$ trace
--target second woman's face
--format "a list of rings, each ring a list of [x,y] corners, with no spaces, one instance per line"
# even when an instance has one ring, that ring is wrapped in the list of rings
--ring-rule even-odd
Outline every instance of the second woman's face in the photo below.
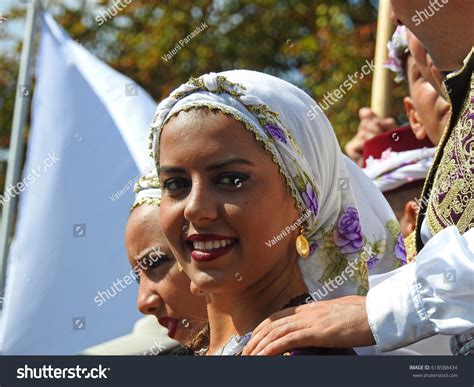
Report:
[[[170,337],[182,342],[190,341],[204,326],[207,321],[207,313],[205,301],[205,297],[191,294],[190,289],[190,281],[186,274],[178,271],[177,264],[161,231],[159,222],[158,209],[156,205],[142,204],[133,210],[129,219],[126,230],[126,246],[130,264],[136,270],[139,277],[139,289],[137,302],[138,308],[142,313],[156,316],[159,323],[167,329]]]
[[[160,209],[162,229],[176,257],[182,264],[186,272],[197,287],[206,292],[217,293],[240,289],[268,281],[297,260],[294,242],[299,231],[293,232],[272,245],[269,241],[298,219],[299,214],[283,177],[269,155],[241,123],[223,114],[204,110],[181,112],[169,122],[162,131],[160,147],[160,166],[159,175],[163,193]]]

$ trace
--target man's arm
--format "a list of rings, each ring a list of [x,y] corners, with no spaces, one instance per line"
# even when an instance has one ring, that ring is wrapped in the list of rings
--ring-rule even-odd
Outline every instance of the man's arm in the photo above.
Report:
[[[405,346],[436,334],[457,334],[474,328],[474,228],[461,236],[455,226],[444,229],[432,238],[417,256],[416,263],[406,265],[395,271],[369,277],[370,286],[366,301],[368,320],[374,337],[381,351],[388,351]]]
[[[283,310],[272,315],[261,323],[254,331],[251,339],[243,351],[243,355],[254,355],[259,354],[274,355],[296,348],[312,347],[341,348],[369,346],[377,342],[380,351],[390,351],[410,344],[436,334],[455,334],[474,328],[474,228],[461,236],[454,226],[442,231],[432,238],[417,257],[416,263],[406,265],[392,272],[370,277],[370,289],[367,297],[359,296],[350,296],[316,302]]]

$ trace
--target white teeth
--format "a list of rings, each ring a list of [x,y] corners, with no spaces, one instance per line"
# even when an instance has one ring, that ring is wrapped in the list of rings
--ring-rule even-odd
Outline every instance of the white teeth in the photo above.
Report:
[[[226,240],[222,240],[206,241],[207,242],[199,241],[194,241],[193,243],[193,247],[195,250],[199,250],[204,251],[216,249],[221,248],[228,246],[232,243],[232,239],[224,239]]]

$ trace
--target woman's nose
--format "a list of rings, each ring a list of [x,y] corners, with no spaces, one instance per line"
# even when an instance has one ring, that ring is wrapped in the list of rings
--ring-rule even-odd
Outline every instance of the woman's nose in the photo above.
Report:
[[[205,220],[214,220],[217,218],[218,214],[216,199],[212,190],[207,188],[201,183],[197,184],[193,184],[192,188],[188,196],[184,212],[185,219],[194,223]]]
[[[146,279],[144,282],[142,278],[140,285],[140,287],[137,301],[137,305],[140,312],[147,315],[151,314],[155,314],[159,309],[161,305],[162,301],[158,293],[147,286]]]

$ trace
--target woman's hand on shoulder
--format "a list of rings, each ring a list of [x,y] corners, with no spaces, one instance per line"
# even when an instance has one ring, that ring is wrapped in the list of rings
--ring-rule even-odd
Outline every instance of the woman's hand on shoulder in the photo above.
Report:
[[[276,355],[299,348],[313,347],[334,348],[347,348],[373,345],[375,342],[368,321],[364,296],[347,296],[335,299],[313,302],[295,307],[288,308],[273,314],[265,320],[253,331],[252,338],[243,350],[243,355]]]

